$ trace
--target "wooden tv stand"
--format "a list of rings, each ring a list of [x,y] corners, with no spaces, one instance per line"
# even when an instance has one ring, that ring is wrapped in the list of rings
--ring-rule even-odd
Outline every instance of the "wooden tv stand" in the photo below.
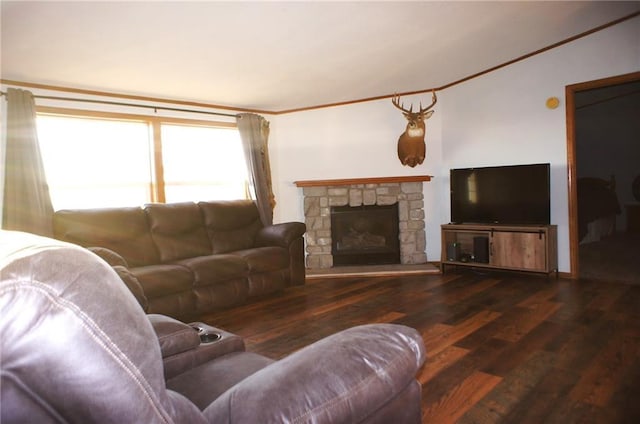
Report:
[[[544,273],[548,274],[555,272],[557,277],[558,268],[557,251],[557,225],[551,225],[447,224],[443,224],[441,228],[442,241],[441,258],[441,269],[444,274],[446,266],[458,266]]]

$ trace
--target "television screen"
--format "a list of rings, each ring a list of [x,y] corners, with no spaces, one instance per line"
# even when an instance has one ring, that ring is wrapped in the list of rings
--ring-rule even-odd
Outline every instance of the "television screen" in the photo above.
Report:
[[[456,223],[534,224],[550,225],[550,164],[530,164],[520,165],[458,169],[450,169],[451,205],[451,222]]]

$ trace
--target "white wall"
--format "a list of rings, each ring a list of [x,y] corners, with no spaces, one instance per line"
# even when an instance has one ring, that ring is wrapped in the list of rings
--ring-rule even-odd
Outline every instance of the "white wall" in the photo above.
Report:
[[[274,214],[274,221],[279,222],[291,220],[304,221],[302,198],[302,189],[296,187],[294,182],[300,180],[335,179],[366,177],[382,177],[416,175],[437,175],[442,161],[441,148],[441,114],[439,103],[434,106],[435,113],[427,122],[426,142],[427,146],[427,155],[424,163],[413,168],[403,166],[397,156],[397,139],[405,129],[406,120],[389,100],[376,101],[276,116],[271,119],[270,153],[273,166],[274,190],[278,204]],[[428,240],[430,233],[439,233],[439,225],[443,219],[440,215],[443,207],[433,203],[437,192],[436,186],[443,183],[437,179],[424,183],[425,208]],[[412,101],[416,108],[421,99],[424,105],[431,102],[431,94],[418,97],[409,97],[402,99],[407,108]],[[431,261],[439,258],[439,241],[427,245],[427,254]]]
[[[427,121],[427,160],[413,169],[402,166],[396,156],[396,142],[405,125],[404,119],[388,99],[325,109],[294,113],[272,117],[271,152],[275,183],[274,189],[278,203],[275,213],[274,221],[304,220],[301,191],[292,182],[300,180],[407,175],[434,175],[434,179],[424,185],[428,260],[437,261],[440,256],[440,224],[449,221],[448,170],[455,167],[551,162],[551,222],[558,225],[559,268],[562,273],[570,270],[569,254],[566,125],[564,90],[567,85],[640,70],[640,18],[636,18],[565,45],[442,91],[433,117]],[[546,98],[553,96],[561,98],[561,106],[553,111],[545,107]],[[430,94],[405,99],[405,104],[422,99],[424,103],[429,100]]]

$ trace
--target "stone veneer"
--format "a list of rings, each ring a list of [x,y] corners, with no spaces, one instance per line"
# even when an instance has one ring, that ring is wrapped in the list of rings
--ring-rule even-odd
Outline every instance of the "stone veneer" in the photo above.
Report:
[[[399,235],[401,264],[419,264],[427,262],[425,251],[426,246],[424,202],[423,197],[423,182],[381,182],[383,183],[313,186],[303,186],[305,222],[307,227],[306,238],[306,267],[312,269],[333,268],[330,208],[334,206],[388,205],[398,203],[399,223]]]

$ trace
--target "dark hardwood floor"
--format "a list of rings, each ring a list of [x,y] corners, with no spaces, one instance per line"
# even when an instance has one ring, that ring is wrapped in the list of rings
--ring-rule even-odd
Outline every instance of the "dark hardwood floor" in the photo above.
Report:
[[[443,275],[388,277],[357,277],[314,280],[303,287],[289,289],[283,294],[264,299],[260,302],[204,317],[204,322],[245,336],[248,350],[274,358],[279,358],[326,336],[346,328],[364,323],[389,322],[404,324],[418,329],[423,336],[429,358],[417,377],[423,386],[422,405],[424,423],[640,423],[640,286],[581,280],[575,281],[509,273],[477,274],[467,270]]]

